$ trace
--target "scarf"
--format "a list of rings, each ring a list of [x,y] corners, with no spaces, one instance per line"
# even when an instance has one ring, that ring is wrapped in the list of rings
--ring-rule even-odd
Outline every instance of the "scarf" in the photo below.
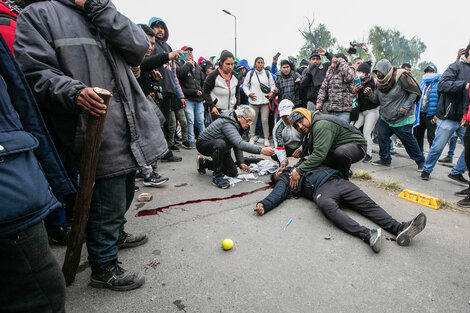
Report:
[[[387,73],[383,79],[381,79],[377,78],[377,87],[381,92],[386,94],[394,87],[396,83],[397,70],[395,67],[391,67],[393,68]]]

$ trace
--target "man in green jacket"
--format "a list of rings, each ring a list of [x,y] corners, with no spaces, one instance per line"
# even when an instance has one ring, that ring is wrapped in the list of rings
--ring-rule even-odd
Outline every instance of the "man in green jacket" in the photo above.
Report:
[[[367,143],[360,131],[353,126],[341,119],[331,115],[322,114],[318,111],[308,111],[307,109],[299,108],[291,113],[290,118],[292,125],[300,132],[307,135],[304,143],[303,152],[304,155],[309,155],[307,159],[294,169],[291,174],[291,187],[296,188],[299,182],[301,175],[318,167],[323,163],[331,167],[340,171],[344,176],[348,178],[351,164],[357,162],[363,158],[365,154]]]

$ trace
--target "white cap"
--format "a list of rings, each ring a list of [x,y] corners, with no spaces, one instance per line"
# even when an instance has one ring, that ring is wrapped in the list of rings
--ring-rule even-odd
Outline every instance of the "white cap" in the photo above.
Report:
[[[292,101],[287,99],[285,99],[280,102],[278,107],[279,113],[281,117],[283,116],[290,115],[291,112],[294,107],[294,105]]]

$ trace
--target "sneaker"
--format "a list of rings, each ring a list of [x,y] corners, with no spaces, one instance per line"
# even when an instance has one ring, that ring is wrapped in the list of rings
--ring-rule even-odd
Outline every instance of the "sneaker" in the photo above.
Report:
[[[149,187],[155,187],[161,185],[165,183],[169,180],[169,178],[165,178],[161,176],[157,173],[151,173],[151,174],[144,178],[143,185]]]
[[[270,145],[270,141],[267,139],[264,140],[264,145],[265,147],[269,147]]]
[[[217,186],[217,187],[222,189],[226,189],[230,187],[230,183],[225,179],[221,176],[214,176],[212,182],[213,185]]]
[[[426,224],[426,215],[422,212],[412,220],[404,223],[400,226],[398,234],[396,238],[397,244],[401,246],[408,246],[411,240],[425,228]]]
[[[470,187],[467,188],[460,191],[455,192],[454,195],[460,197],[465,197],[470,196]]]
[[[135,235],[133,234],[125,233],[127,232],[123,231],[119,234],[118,240],[116,244],[119,249],[123,249],[132,247],[136,247],[145,244],[148,240],[148,239],[147,235],[143,233],[139,233]]]
[[[146,177],[145,176],[141,170],[137,170],[136,173],[136,180],[142,180]]]
[[[423,171],[422,170],[421,175],[422,180],[429,181],[430,179],[430,173]]]
[[[161,160],[163,162],[180,162],[182,161],[182,157],[178,157],[172,154],[170,150]]]
[[[458,204],[459,206],[469,208],[470,206],[470,196],[468,196],[463,199],[457,202],[457,206]]]
[[[447,156],[443,158],[438,160],[438,162],[445,163],[452,163],[453,161],[453,159],[451,157]]]
[[[448,176],[449,178],[454,180],[458,182],[467,184],[469,181],[467,179],[466,180],[462,174],[449,174]]]
[[[259,136],[254,136],[253,139],[255,142],[258,142],[259,138]]]
[[[67,246],[68,240],[68,233],[67,229],[62,227],[58,227],[56,230],[48,232],[48,240],[50,245],[65,246]]]
[[[390,152],[391,155],[393,155],[397,154],[397,151],[395,149],[391,149]]]
[[[183,143],[182,141],[182,146],[183,148],[188,150],[193,149],[193,148],[188,141],[184,141]]]
[[[423,171],[424,163],[425,162],[420,162],[422,163],[418,163],[417,166],[418,166],[417,168],[417,172],[421,172]]]
[[[206,174],[206,169],[204,157],[199,155],[196,159],[197,166],[197,170],[199,173],[200,174]]]
[[[180,150],[176,145],[172,145],[174,146],[169,147],[170,150],[175,151],[180,151]]]
[[[367,163],[371,162],[372,158],[370,154],[369,156],[368,154],[364,157],[363,162],[363,163]]]
[[[251,138],[249,141],[250,144],[254,144],[255,142],[254,138]]]
[[[381,249],[383,241],[382,236],[382,232],[381,228],[377,228],[379,229],[373,229],[369,230],[369,235],[368,242],[370,246],[375,253],[379,253]]]
[[[264,138],[260,138],[255,142],[263,144],[265,141],[265,139]]]
[[[112,290],[121,291],[125,291],[135,289],[141,287],[145,282],[145,277],[140,275],[139,273],[135,273],[124,270],[123,268],[119,266],[120,262],[114,261],[107,267],[102,271],[98,273],[92,273],[90,282],[90,286],[97,288],[108,288]]]
[[[385,166],[389,167],[390,165],[390,163],[384,163],[380,158],[379,160],[373,161],[371,163],[372,165],[377,166]]]
[[[189,144],[191,148],[191,149],[195,149],[196,147],[196,143],[194,142],[189,142]]]

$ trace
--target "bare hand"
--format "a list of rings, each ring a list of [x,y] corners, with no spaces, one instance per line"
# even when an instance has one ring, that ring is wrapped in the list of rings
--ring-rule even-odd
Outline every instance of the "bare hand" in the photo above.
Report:
[[[355,94],[356,93],[363,88],[363,86],[358,84],[359,85],[355,85],[354,90]]]
[[[324,48],[320,47],[321,48],[316,49],[316,52],[321,55],[324,56],[326,55],[326,50]]]
[[[366,53],[368,51],[368,47],[366,43],[362,43],[361,46],[361,47]]]
[[[180,99],[180,100],[182,104],[183,109],[186,109],[186,100],[184,99]]]
[[[296,189],[300,180],[300,176],[301,177],[299,173],[296,172],[298,171],[293,171],[290,175],[290,185],[291,189]]]
[[[173,51],[169,53],[168,54],[169,60],[175,60],[182,55],[183,55],[183,51],[181,50],[175,50],[177,51]]]
[[[403,108],[400,108],[399,111],[399,113],[403,114],[401,115],[405,115],[409,112]]]
[[[240,163],[240,168],[244,171],[248,173],[252,172],[251,171],[250,167],[247,165],[243,163],[241,165]]]
[[[254,93],[250,93],[249,96],[250,99],[254,101],[256,101],[257,98]]]
[[[284,161],[280,164],[279,168],[280,166],[280,169],[283,169],[287,167],[287,163],[288,162]]]
[[[75,0],[75,3],[78,7],[83,8],[86,1],[87,0]]]
[[[80,91],[79,95],[77,98],[77,106],[86,111],[90,114],[94,116],[99,116],[105,114],[107,108],[102,98],[98,96],[94,89],[90,87],[86,87]]]
[[[268,156],[272,156],[275,152],[273,148],[271,147],[263,147],[261,151],[262,154]]]
[[[366,87],[364,90],[364,94],[370,96],[368,95],[372,94],[372,89],[370,87]]]
[[[163,77],[161,73],[159,71],[153,70],[151,74],[152,74],[152,76],[155,81],[159,81],[159,80],[163,79]]]
[[[302,151],[300,149],[296,149],[293,153],[293,157],[296,158],[300,158],[301,154]]]
[[[254,211],[256,211],[261,217],[264,213],[264,205],[262,203],[258,203],[254,209]]]
[[[464,54],[466,50],[464,49],[460,49],[459,48],[457,57],[456,61],[458,62],[461,56],[464,55]]]
[[[462,128],[467,126],[467,122],[464,118],[461,122],[461,126]]]
[[[468,90],[469,90],[470,87],[470,83],[467,83],[465,89]]]
[[[217,108],[215,107],[213,107],[211,111],[212,114],[216,115],[220,115],[220,114]]]
[[[269,92],[271,93],[268,93],[267,97],[268,99],[272,99],[274,95],[274,92]]]
[[[202,95],[202,91],[198,90],[197,93],[198,96]]]
[[[434,116],[432,120],[435,125],[437,122],[437,118],[438,120],[437,116]]]
[[[299,78],[298,77],[295,81],[295,83],[300,83],[301,79]]]

